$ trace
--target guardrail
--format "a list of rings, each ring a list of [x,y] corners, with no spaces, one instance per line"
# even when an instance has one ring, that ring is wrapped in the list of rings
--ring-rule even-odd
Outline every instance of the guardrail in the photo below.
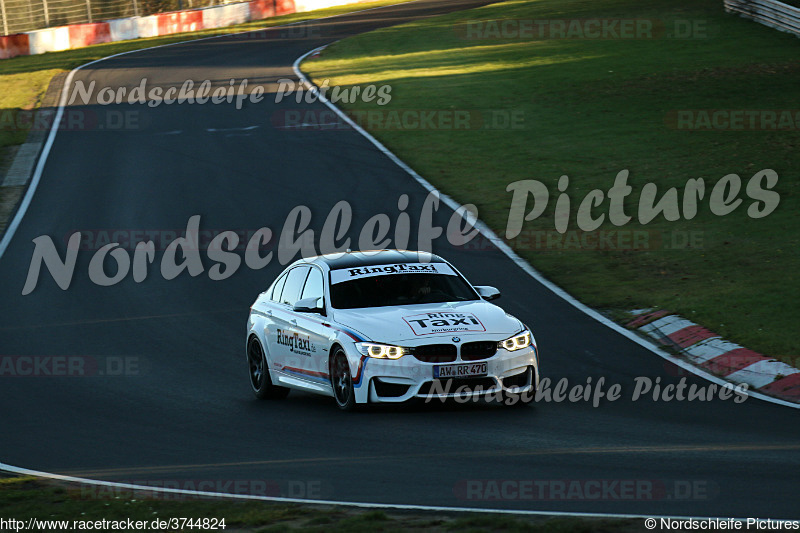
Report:
[[[116,19],[102,22],[84,23],[48,28],[0,37],[0,60],[23,55],[34,55],[49,52],[55,52],[98,44],[142,38],[148,38],[229,26],[285,14],[293,13],[298,11],[295,0],[250,0],[245,2],[232,3],[200,9],[156,14],[147,16]],[[354,0],[337,0],[343,4]]]
[[[17,34],[52,27],[98,22],[137,16],[145,16],[160,13],[212,7],[233,2],[247,0],[0,0],[0,22],[3,35]]]
[[[726,12],[739,14],[744,17],[749,18],[765,25],[800,37],[800,8],[796,7],[774,0],[724,0],[724,5]]]
[[[66,25],[4,36],[0,36],[0,60],[20,56],[62,51],[97,44],[168,35],[224,27],[286,14],[309,11],[340,5],[363,2],[369,0],[248,0],[239,2],[198,9],[88,23]]]

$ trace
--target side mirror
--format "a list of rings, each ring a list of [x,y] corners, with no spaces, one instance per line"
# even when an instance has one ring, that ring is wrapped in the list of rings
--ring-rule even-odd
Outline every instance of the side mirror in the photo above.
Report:
[[[325,316],[325,312],[324,308],[320,306],[322,298],[306,298],[296,302],[293,307],[293,311],[297,312],[306,313],[317,313],[321,315]]]
[[[490,301],[499,298],[501,295],[500,291],[496,288],[491,286],[476,286],[475,288],[480,296],[485,300]]]

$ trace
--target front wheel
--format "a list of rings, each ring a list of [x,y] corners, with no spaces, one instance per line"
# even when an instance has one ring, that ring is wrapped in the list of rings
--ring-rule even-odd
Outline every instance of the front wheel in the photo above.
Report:
[[[266,357],[259,341],[254,336],[249,340],[247,352],[250,381],[252,390],[257,398],[262,399],[283,399],[287,397],[290,392],[288,388],[276,386],[272,384],[267,366]]]
[[[342,349],[338,348],[334,353],[331,360],[331,383],[337,405],[340,409],[347,411],[351,411],[355,409],[356,405],[354,389],[350,367],[346,355]]]

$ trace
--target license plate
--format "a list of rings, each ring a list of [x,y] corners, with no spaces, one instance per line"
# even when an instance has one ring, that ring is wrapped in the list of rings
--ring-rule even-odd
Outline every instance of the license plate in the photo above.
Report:
[[[450,378],[471,377],[486,376],[488,373],[488,363],[484,362],[479,363],[470,363],[451,365],[437,365],[433,367],[433,378]]]

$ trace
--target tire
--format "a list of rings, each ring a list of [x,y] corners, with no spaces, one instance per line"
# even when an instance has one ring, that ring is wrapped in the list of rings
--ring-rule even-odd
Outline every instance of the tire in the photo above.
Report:
[[[277,400],[286,398],[290,391],[288,388],[276,386],[272,384],[267,366],[267,362],[266,357],[260,343],[257,338],[251,337],[248,342],[247,353],[249,376],[252,391],[257,398],[263,400]]]
[[[346,411],[351,411],[355,410],[357,406],[355,399],[354,388],[349,364],[344,351],[338,347],[332,355],[330,367],[331,385],[333,389],[335,400],[339,409]]]

